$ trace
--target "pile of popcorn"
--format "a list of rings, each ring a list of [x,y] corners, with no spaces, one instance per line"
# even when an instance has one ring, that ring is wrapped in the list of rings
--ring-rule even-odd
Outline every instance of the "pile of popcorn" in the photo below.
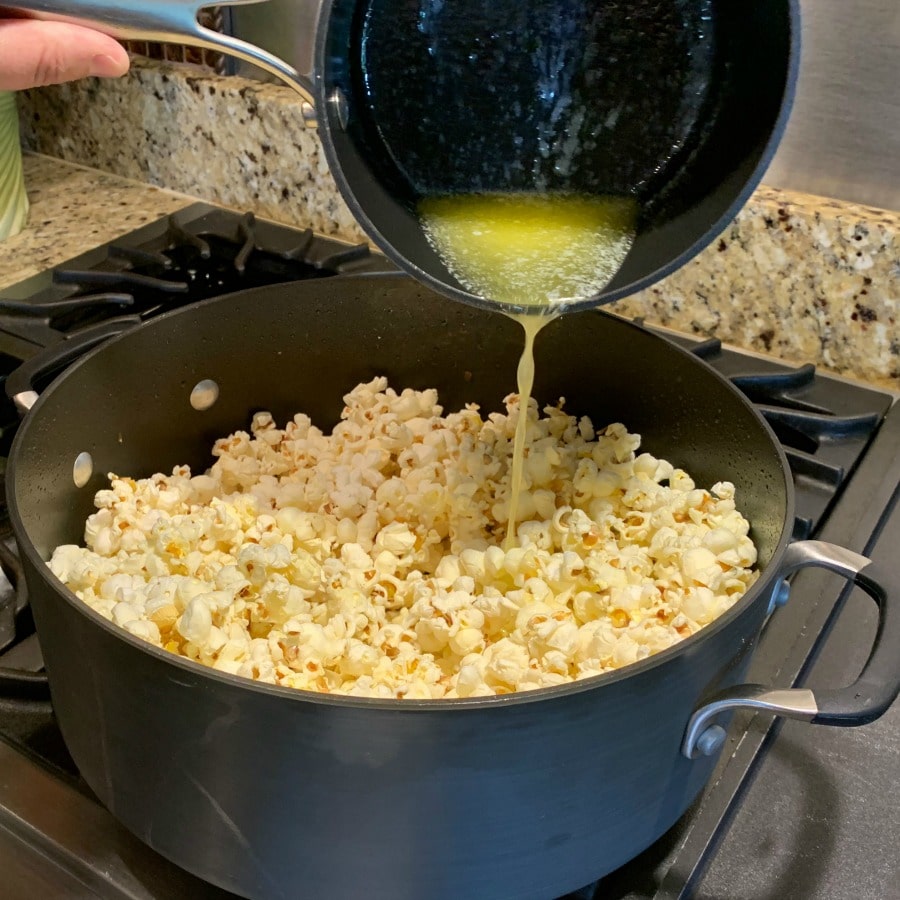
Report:
[[[49,564],[54,574],[94,610],[140,639],[224,672],[305,690],[384,698],[449,698],[501,694],[572,682],[634,663],[696,632],[732,606],[755,580],[756,551],[727,481],[700,490],[686,473],[647,453],[638,453],[640,438],[616,423],[597,433],[588,418],[575,419],[558,407],[528,410],[528,444],[516,539],[504,550],[509,502],[510,457],[519,408],[516,394],[506,398],[507,413],[481,416],[476,405],[444,416],[435,390],[396,392],[378,378],[349,392],[340,423],[327,435],[301,413],[280,430],[267,412],[254,415],[250,434],[240,431],[214,444],[215,463],[206,474],[193,476],[187,467],[139,480],[111,475],[111,489],[99,491],[85,530],[86,549],[72,545],[57,547]]]

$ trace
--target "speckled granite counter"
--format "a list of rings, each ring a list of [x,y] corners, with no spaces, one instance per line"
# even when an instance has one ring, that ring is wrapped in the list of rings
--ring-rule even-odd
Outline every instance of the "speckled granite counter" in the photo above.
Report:
[[[721,236],[686,266],[654,287],[612,306],[616,311],[642,316],[677,330],[718,337],[730,343],[799,363],[813,362],[838,373],[899,389],[900,379],[900,214],[765,187],[758,189],[743,210]]]
[[[108,241],[194,202],[191,198],[97,171],[40,156],[26,155],[24,159],[26,186],[31,206],[26,227],[21,233],[0,242],[0,288],[8,286],[65,261],[87,249]]]
[[[333,183],[317,133],[304,127],[298,95],[287,87],[242,79],[205,75],[190,67],[145,63],[135,64],[127,78],[109,81],[94,79],[25,93],[20,99],[22,137],[26,148],[171,189],[234,208],[251,209],[260,216],[357,241],[365,238]]]
[[[730,343],[795,362],[812,362],[846,375],[900,390],[900,214],[761,187],[723,235],[694,260],[654,288],[614,305],[613,309],[689,332],[717,336]],[[22,98],[22,129],[26,145],[37,151],[267,217],[357,241],[363,236],[334,185],[316,134],[304,128],[295,92],[281,86],[204,75],[182,66],[140,63],[123,81],[93,81],[30,92]],[[91,184],[75,215],[60,223],[60,230],[87,244],[83,224],[94,215],[107,218],[97,185]],[[41,186],[46,193],[64,191],[74,201],[72,185]],[[110,190],[126,190],[118,180],[105,183]],[[160,194],[155,202],[175,201],[171,194]],[[141,191],[131,184],[136,205]],[[9,251],[0,246],[0,260]]]

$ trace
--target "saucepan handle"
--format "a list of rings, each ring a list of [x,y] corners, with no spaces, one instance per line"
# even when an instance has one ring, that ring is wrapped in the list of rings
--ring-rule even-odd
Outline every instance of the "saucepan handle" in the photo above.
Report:
[[[196,16],[201,8],[213,5],[239,5],[258,2],[262,0],[216,0],[212,3],[201,0],[143,0],[139,2],[124,0],[8,0],[0,0],[0,8],[7,9],[32,17],[73,22],[83,24],[122,40],[137,40],[166,43],[176,43],[215,50],[248,62],[274,75],[296,90],[305,101],[302,111],[305,123],[311,127],[315,127],[314,96],[312,82],[283,60],[254,45],[203,27]]]
[[[755,684],[738,685],[724,690],[706,702],[694,712],[689,722],[682,745],[682,753],[690,759],[717,752],[724,742],[725,730],[713,722],[718,715],[735,709],[748,708],[818,724],[853,726],[866,724],[883,715],[900,693],[900,592],[890,573],[865,557],[840,547],[820,541],[800,541],[789,546],[785,555],[782,577],[807,566],[823,567],[840,574],[858,586],[876,603],[879,613],[877,630],[867,662],[856,681],[847,687],[825,690],[797,689],[777,689]]]

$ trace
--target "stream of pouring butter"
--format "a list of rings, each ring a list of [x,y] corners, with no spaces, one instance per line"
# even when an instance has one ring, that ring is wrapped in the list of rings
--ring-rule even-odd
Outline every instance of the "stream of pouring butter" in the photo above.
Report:
[[[520,323],[525,332],[525,344],[517,368],[517,388],[519,399],[518,416],[514,440],[511,470],[509,504],[507,530],[504,542],[504,549],[509,549],[514,546],[516,534],[515,526],[519,510],[525,457],[525,442],[527,434],[528,412],[535,374],[534,353],[534,343],[538,333],[556,315],[511,314],[511,318]]]
[[[534,344],[538,333],[572,301],[587,298],[601,291],[621,266],[634,240],[637,205],[631,198],[569,194],[474,194],[424,198],[417,208],[427,238],[449,270],[468,291],[483,298],[528,309],[528,313],[506,313],[523,326],[526,341],[517,371],[519,407],[511,467],[508,523],[504,548],[514,546],[524,467],[529,405],[534,379]]]

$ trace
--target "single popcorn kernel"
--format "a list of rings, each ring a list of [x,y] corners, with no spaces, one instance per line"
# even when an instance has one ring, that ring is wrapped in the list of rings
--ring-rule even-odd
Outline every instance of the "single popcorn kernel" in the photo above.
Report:
[[[445,413],[434,390],[395,392],[379,377],[348,392],[340,423],[327,435],[301,413],[280,430],[269,413],[256,413],[248,430],[214,442],[212,468],[194,477],[185,465],[140,481],[110,474],[110,488],[95,494],[96,511],[85,524],[85,547],[61,546],[54,551],[49,568],[85,603],[135,638],[224,673],[308,691],[403,700],[501,695],[570,683],[635,663],[688,637],[730,608],[754,582],[756,554],[746,521],[736,509],[734,485],[719,481],[708,492],[671,464],[639,449],[641,440],[618,422],[602,428],[563,413],[562,404],[529,413],[526,489],[520,498],[519,545],[504,549],[512,446],[519,398],[508,396],[505,413],[481,414],[476,406]]]
[[[170,631],[175,624],[179,616],[178,610],[173,604],[168,604],[155,610],[146,617],[155,624],[161,632],[165,632]]]

